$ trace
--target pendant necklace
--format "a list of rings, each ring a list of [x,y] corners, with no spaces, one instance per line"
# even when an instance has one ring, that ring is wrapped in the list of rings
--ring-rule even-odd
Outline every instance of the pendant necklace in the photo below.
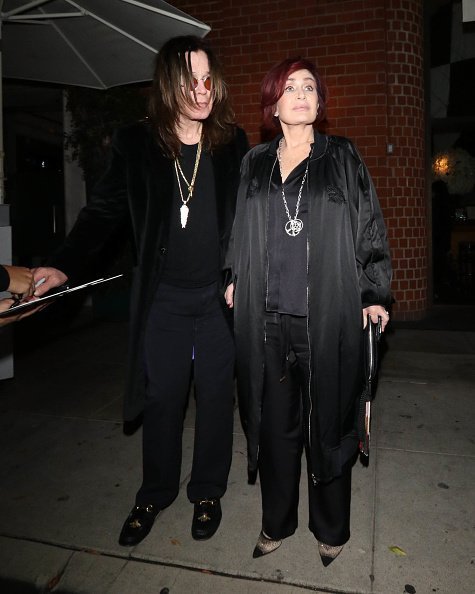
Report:
[[[305,172],[303,176],[298,195],[294,218],[291,217],[285,195],[284,186],[284,182],[282,181],[281,193],[285,209],[288,219],[284,227],[285,231],[289,236],[294,237],[298,235],[303,228],[303,224],[302,220],[298,218],[301,197],[305,181],[308,175],[309,161],[310,159],[308,158]],[[283,180],[281,160],[281,148],[283,137],[279,142],[277,151],[277,155],[281,177]]]
[[[200,138],[198,145],[194,168],[191,181],[189,183],[185,176],[181,167],[178,157],[176,158],[174,162],[179,191],[182,203],[180,210],[181,227],[184,228],[186,227],[189,211],[188,203],[192,197],[201,155],[202,147],[202,141]],[[180,175],[185,183],[188,193],[187,197],[185,200],[181,185]]]

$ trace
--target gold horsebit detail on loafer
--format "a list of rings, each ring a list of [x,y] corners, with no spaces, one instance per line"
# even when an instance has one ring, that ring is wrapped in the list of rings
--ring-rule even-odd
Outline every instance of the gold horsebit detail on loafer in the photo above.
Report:
[[[211,516],[206,512],[203,512],[199,517],[198,515],[197,520],[201,522],[206,522],[211,520]],[[213,506],[216,505],[216,500],[200,500],[199,502],[198,500],[198,505],[208,504]]]

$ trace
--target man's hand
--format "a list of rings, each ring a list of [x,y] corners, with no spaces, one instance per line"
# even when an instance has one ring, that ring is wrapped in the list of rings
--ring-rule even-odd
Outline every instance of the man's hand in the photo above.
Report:
[[[7,289],[10,293],[24,296],[25,297],[33,295],[35,288],[35,283],[33,277],[32,271],[24,267],[12,266],[4,265],[4,267],[7,271],[10,279],[10,283]]]
[[[225,292],[225,299],[226,303],[229,308],[233,308],[233,306],[234,284],[232,282],[227,288]]]
[[[37,285],[34,291],[34,296],[40,297],[52,289],[63,285],[69,278],[61,271],[55,268],[49,267],[40,267],[32,269],[35,284]]]
[[[381,329],[384,332],[386,326],[389,320],[389,314],[387,310],[383,306],[377,305],[373,305],[363,309],[363,328],[365,328],[367,324],[367,315],[369,314],[373,323],[378,323],[378,316],[382,318],[382,322]]]

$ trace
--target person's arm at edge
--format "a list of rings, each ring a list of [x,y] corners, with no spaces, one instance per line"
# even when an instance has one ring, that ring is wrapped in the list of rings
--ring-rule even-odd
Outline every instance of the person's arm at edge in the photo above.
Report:
[[[34,291],[34,284],[33,275],[29,268],[17,266],[1,265],[0,268],[0,291],[8,291],[13,294],[17,294],[27,296],[31,296]]]

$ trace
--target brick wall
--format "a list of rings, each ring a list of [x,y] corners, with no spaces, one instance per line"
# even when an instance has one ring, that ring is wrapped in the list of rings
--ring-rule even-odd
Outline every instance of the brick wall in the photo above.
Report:
[[[423,3],[416,0],[401,2],[392,0],[387,11],[388,140],[394,144],[394,153],[388,160],[387,188],[383,204],[395,267],[393,289],[397,304],[396,311],[402,319],[418,319],[423,317],[428,305],[428,245],[429,239],[427,206],[425,194],[425,172],[423,66]]]
[[[260,83],[264,75],[273,64],[286,57],[301,55],[316,61],[320,72],[326,80],[330,92],[328,132],[347,136],[355,141],[373,176],[387,224],[394,265],[393,291],[396,301],[393,312],[397,319],[418,319],[423,317],[427,307],[427,242],[424,147],[423,44],[423,0],[300,0],[296,2],[279,0],[175,0],[172,4],[213,27],[208,38],[222,60],[238,122],[246,129],[252,144],[260,142]],[[392,145],[394,151],[388,154],[388,145]]]

